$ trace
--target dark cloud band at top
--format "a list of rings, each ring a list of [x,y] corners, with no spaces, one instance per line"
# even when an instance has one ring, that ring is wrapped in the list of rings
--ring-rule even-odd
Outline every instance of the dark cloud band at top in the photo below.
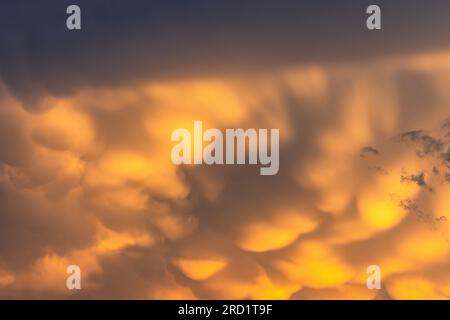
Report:
[[[327,62],[363,59],[384,55],[448,47],[450,26],[448,15],[450,4],[446,1],[378,1],[382,9],[382,31],[370,31],[365,28],[366,9],[370,1],[257,1],[131,1],[80,0],[76,2],[82,9],[82,31],[67,31],[65,8],[74,1],[42,1],[36,2],[19,0],[12,2],[2,2],[0,6],[0,76],[16,94],[30,106],[45,94],[63,95],[80,86],[99,85],[129,82],[144,78],[152,79],[186,75],[235,73],[244,70],[262,70],[308,62]]]

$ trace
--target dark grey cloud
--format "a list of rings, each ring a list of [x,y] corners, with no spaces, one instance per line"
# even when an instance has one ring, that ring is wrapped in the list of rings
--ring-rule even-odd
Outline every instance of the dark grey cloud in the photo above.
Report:
[[[378,150],[370,146],[365,146],[367,147],[363,147],[360,151],[360,157],[364,157],[368,156],[375,155],[375,156],[380,154]]]
[[[400,180],[401,182],[408,183],[414,183],[421,187],[424,186],[428,185],[427,184],[425,180],[425,176],[424,172],[420,172],[416,174],[409,174],[401,175]]]
[[[66,1],[20,1],[3,1],[0,5],[0,76],[29,108],[39,108],[38,100],[47,94],[63,95],[80,86],[101,85],[136,81],[142,78],[155,79],[187,75],[229,73],[253,69],[259,70],[313,61],[327,62],[364,59],[376,56],[449,47],[450,25],[448,15],[450,4],[446,1],[377,1],[382,8],[383,31],[370,33],[365,26],[365,10],[371,1],[346,0],[337,2],[329,0],[315,1],[220,1],[119,1],[92,0]],[[82,7],[82,31],[70,32],[65,27],[65,8],[74,2]]]
[[[412,131],[405,132],[400,135],[401,141],[406,142],[412,142],[418,146],[417,153],[418,156],[421,157],[434,154],[443,150],[444,146],[443,142],[438,139],[433,137],[422,130],[414,130]]]

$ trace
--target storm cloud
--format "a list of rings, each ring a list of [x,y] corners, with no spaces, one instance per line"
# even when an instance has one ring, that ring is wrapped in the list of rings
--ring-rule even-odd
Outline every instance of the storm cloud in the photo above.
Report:
[[[397,1],[383,4],[383,31],[372,33],[365,28],[365,1],[259,1],[193,2],[159,1],[81,1],[83,30],[69,33],[65,27],[67,1],[2,2],[0,28],[0,298],[12,298],[295,299],[450,298],[449,257],[449,139],[450,67],[448,2]],[[280,128],[280,170],[276,176],[260,176],[255,166],[174,166],[170,160],[172,130],[191,127],[195,119],[212,128]],[[382,268],[384,290],[379,293],[366,289],[366,267],[375,264]],[[82,291],[68,291],[65,285],[67,265],[78,264],[82,271]]]

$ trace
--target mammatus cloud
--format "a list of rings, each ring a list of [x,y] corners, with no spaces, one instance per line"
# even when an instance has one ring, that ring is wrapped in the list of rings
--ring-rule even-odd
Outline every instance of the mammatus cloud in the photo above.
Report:
[[[0,212],[2,224],[0,235],[0,296],[4,298],[20,297],[193,299],[200,298],[300,299],[450,298],[449,255],[449,121],[450,52],[441,52],[395,58],[384,58],[365,63],[325,64],[301,64],[260,73],[248,72],[216,77],[194,77],[175,80],[143,80],[111,86],[76,87],[68,95],[49,95],[39,102],[47,105],[40,112],[32,111],[6,84],[0,87]],[[172,164],[170,133],[177,128],[190,128],[196,119],[213,128],[280,128],[280,172],[274,176],[260,176],[257,168],[250,166],[176,166]],[[82,290],[71,292],[65,286],[66,266],[78,264],[82,271]],[[366,267],[373,264],[381,266],[383,291],[366,289]]]

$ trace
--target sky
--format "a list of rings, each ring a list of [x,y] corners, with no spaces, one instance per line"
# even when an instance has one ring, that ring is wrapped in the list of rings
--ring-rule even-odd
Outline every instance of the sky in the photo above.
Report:
[[[376,1],[382,11],[382,30],[370,31],[366,28],[366,9],[373,1],[131,1],[1,1],[0,5],[0,299],[450,299],[450,38],[449,1]],[[258,166],[175,166],[171,160],[171,132],[179,127],[192,130],[194,120],[202,120],[205,128],[280,128],[280,169],[276,176],[260,176]],[[82,30],[70,31],[66,29],[66,7],[76,2],[82,9]],[[381,267],[382,290],[368,290],[366,283],[370,264]],[[67,290],[68,265],[81,266],[81,290]]]

